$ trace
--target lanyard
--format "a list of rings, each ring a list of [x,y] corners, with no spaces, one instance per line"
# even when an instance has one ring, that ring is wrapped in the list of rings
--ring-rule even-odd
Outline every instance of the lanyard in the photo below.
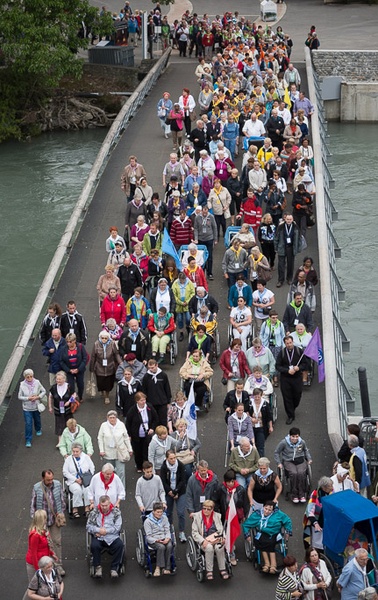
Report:
[[[291,235],[292,225],[291,223],[289,229],[286,223],[285,226],[287,237],[289,237]]]
[[[290,356],[290,354],[288,350],[286,348],[286,352],[289,363],[289,365],[292,365],[294,353],[294,348],[292,351]]]

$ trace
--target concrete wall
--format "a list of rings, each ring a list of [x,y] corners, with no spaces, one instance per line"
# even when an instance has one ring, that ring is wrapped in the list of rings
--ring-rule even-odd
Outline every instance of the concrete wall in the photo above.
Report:
[[[356,83],[346,82],[341,84],[340,119],[340,121],[348,122],[359,121],[363,121],[367,122],[378,121],[378,83]]]

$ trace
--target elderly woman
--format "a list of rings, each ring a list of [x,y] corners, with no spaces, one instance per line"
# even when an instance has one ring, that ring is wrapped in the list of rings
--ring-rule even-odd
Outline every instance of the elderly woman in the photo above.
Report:
[[[303,535],[304,541],[304,545],[306,549],[311,546],[319,549],[323,549],[323,528],[324,520],[322,510],[322,498],[332,493],[333,493],[333,483],[331,478],[324,476],[319,480],[317,489],[314,490],[311,495],[308,503],[306,509],[303,522],[304,530]]]
[[[63,371],[59,371],[55,376],[56,382],[50,389],[49,393],[48,404],[49,412],[55,416],[55,432],[58,437],[58,443],[56,447],[59,447],[60,439],[68,420],[72,416],[71,405],[76,400],[76,395],[67,382],[67,376]]]
[[[106,252],[110,253],[111,251],[115,249],[115,243],[116,241],[120,242],[125,248],[125,243],[123,238],[119,235],[117,226],[112,226],[109,228],[110,236],[107,238],[106,243]]]
[[[175,447],[175,443],[173,438],[168,434],[168,428],[162,425],[158,425],[155,430],[155,433],[152,437],[151,441],[148,448],[148,459],[153,465],[155,474],[160,474],[160,469],[166,457],[166,453],[170,448]]]
[[[258,461],[258,468],[252,476],[248,489],[248,496],[252,510],[261,510],[264,504],[267,500],[277,503],[279,497],[282,492],[282,485],[277,473],[270,468],[270,463],[269,459],[265,457],[261,457]]]
[[[142,468],[143,462],[148,460],[148,449],[151,438],[158,423],[158,416],[156,411],[152,405],[148,404],[146,395],[142,392],[135,393],[135,402],[134,406],[130,408],[127,414],[126,423],[127,429],[131,439],[135,462],[137,471],[142,473]]]
[[[117,385],[116,400],[116,409],[119,415],[123,417],[126,424],[126,417],[128,412],[135,402],[135,394],[141,391],[142,387],[140,380],[134,378],[132,367],[126,366],[123,370],[123,374]],[[122,365],[118,368],[121,369]]]
[[[116,473],[113,465],[109,463],[105,463],[102,467],[101,472],[95,474],[92,479],[89,488],[90,511],[99,503],[99,498],[104,495],[109,496],[111,502],[115,507],[119,508],[120,502],[125,499],[125,489],[120,479]]]
[[[248,535],[250,529],[255,528],[259,535],[255,535],[254,540],[255,547],[261,551],[264,564],[261,569],[263,573],[269,573],[275,575],[277,572],[277,567],[275,547],[277,542],[277,536],[281,533],[282,527],[290,535],[292,531],[292,523],[290,518],[283,512],[276,507],[276,503],[272,501],[266,501],[261,510],[252,512],[243,525],[243,532]]]
[[[306,549],[305,556],[305,562],[300,571],[300,579],[306,595],[306,600],[328,600],[327,589],[331,584],[332,577],[324,560],[321,559],[316,548],[310,547]]]
[[[177,458],[185,465],[186,477],[189,478],[193,471],[193,465],[197,453],[201,446],[201,441],[197,438],[190,438],[187,429],[188,422],[183,418],[178,418],[175,423],[175,431],[170,435],[175,441],[175,449]]]
[[[117,343],[120,338],[121,338],[123,331],[122,327],[119,326],[114,318],[108,318],[105,324],[104,330],[107,331],[110,335],[111,339]]]
[[[116,343],[112,341],[108,331],[104,330],[100,332],[98,339],[94,344],[89,367],[90,372],[95,374],[98,391],[103,395],[105,404],[110,404],[110,400],[109,396],[112,389],[113,389],[117,367],[121,364],[122,360],[118,352]]]
[[[304,590],[298,574],[298,566],[296,558],[288,554],[283,560],[284,569],[282,571],[278,579],[276,590],[275,600],[295,600],[302,597]]]
[[[133,451],[131,445],[129,436],[124,423],[119,419],[116,410],[110,410],[107,414],[107,421],[101,424],[98,434],[98,443],[100,456],[114,466],[116,473],[120,479],[125,488],[125,463],[129,461]]]
[[[75,380],[77,385],[78,397],[78,401],[82,403],[84,394],[84,380],[86,365],[89,360],[85,347],[82,343],[77,344],[76,335],[73,333],[68,333],[66,336],[67,345],[63,347],[60,361],[62,370],[66,373],[67,379],[70,389],[75,390]]]
[[[350,468],[348,463],[338,463],[336,469],[336,473],[331,478],[333,485],[333,493],[340,492],[346,490],[350,490],[358,492],[358,483],[352,480],[349,475],[349,468]],[[374,501],[374,494],[371,499]]]
[[[216,556],[221,577],[225,580],[229,578],[226,568],[225,561],[225,554],[223,534],[223,526],[220,513],[214,512],[215,503],[211,500],[205,500],[202,505],[202,510],[194,513],[192,525],[192,536],[197,545],[198,543],[205,554],[206,580],[213,580],[214,559],[214,555]]]
[[[233,337],[241,340],[243,352],[246,352],[247,348],[247,338],[251,335],[252,317],[251,309],[247,306],[245,297],[239,296],[237,300],[237,306],[232,309],[230,315],[230,323],[232,327]]]
[[[59,600],[62,598],[64,588],[64,584],[58,571],[54,569],[54,562],[51,556],[42,556],[38,562],[38,566],[39,568],[29,583],[26,597],[32,600],[39,600],[42,598],[53,598]]]
[[[77,507],[85,506],[85,516],[87,517],[90,511],[89,488],[90,483],[95,471],[95,467],[90,457],[83,452],[83,446],[75,441],[72,445],[72,454],[66,458],[63,467],[63,475],[70,491],[73,495],[73,508],[72,513],[74,518],[81,518]]]
[[[90,457],[93,455],[93,446],[91,437],[84,427],[83,427],[77,423],[76,419],[70,418],[67,422],[62,434],[59,445],[59,451],[65,460],[71,453],[72,445],[75,442],[81,445],[84,453]]]
[[[213,212],[217,227],[218,236],[216,241],[219,241],[220,229],[222,228],[223,237],[226,233],[226,221],[230,216],[229,208],[231,203],[231,195],[227,188],[223,187],[220,178],[214,178],[214,186],[208,196],[208,205],[209,209],[213,209]]]
[[[227,424],[231,451],[238,445],[242,437],[247,437],[253,446],[255,443],[252,420],[249,414],[244,411],[244,404],[241,402],[236,405],[235,411],[229,418]]]
[[[250,277],[251,284],[253,291],[257,291],[257,285],[259,281],[269,281],[271,277],[271,268],[267,257],[263,255],[258,246],[255,246],[251,248],[251,253],[248,259],[249,279]]]
[[[147,224],[143,215],[139,215],[137,218],[137,222],[133,225],[131,229],[130,234],[131,248],[137,243],[142,243],[144,236],[148,233],[149,229],[149,225]]]
[[[58,560],[50,545],[49,534],[47,526],[47,514],[45,510],[40,509],[35,511],[29,530],[28,543],[28,548],[26,556],[26,566],[28,581],[30,582],[38,569],[38,561],[44,556],[50,557],[54,560]]]
[[[376,589],[373,587],[368,587],[366,588],[360,592],[358,594],[357,600],[376,600],[378,599],[378,595]]]
[[[27,369],[23,372],[24,380],[21,382],[19,390],[18,399],[22,401],[22,405],[25,424],[25,447],[31,447],[32,443],[33,423],[34,425],[36,436],[42,436],[42,431],[41,418],[38,406],[46,396],[46,391],[40,382],[40,381],[34,378],[34,373],[32,369]]]
[[[169,404],[167,417],[169,434],[172,434],[175,429],[177,421],[183,418],[187,401],[186,395],[183,391],[179,390],[175,395],[173,402]]]
[[[196,293],[196,289],[192,281],[191,282],[185,273],[181,272],[173,283],[172,288],[176,303],[177,326],[180,333],[179,337],[179,341],[183,341],[184,337],[184,327],[185,325],[188,333],[189,334],[190,329],[190,321],[191,317],[189,309],[189,303]]]
[[[142,199],[145,204],[150,203],[153,193],[153,189],[148,183],[146,177],[141,177],[138,182],[138,184],[135,193],[136,197],[138,195],[143,198]]]
[[[264,456],[265,452],[265,441],[270,434],[273,433],[273,417],[271,408],[268,400],[263,395],[263,390],[257,386],[251,390],[248,413],[251,417],[253,426],[253,432],[256,446],[260,456]]]
[[[149,259],[145,252],[144,252],[142,244],[138,242],[134,246],[133,251],[130,257],[133,263],[135,263],[139,269],[142,275],[142,280],[144,284],[148,276],[148,265]]]
[[[240,228],[240,229],[235,236],[240,242],[240,246],[245,249],[249,254],[251,249],[251,248],[255,246],[256,242],[255,237],[253,231],[248,223],[243,223]]]
[[[201,350],[195,349],[181,368],[179,373],[181,378],[184,380],[184,391],[188,397],[192,384],[193,384],[196,405],[201,409],[202,407],[207,411],[207,403],[210,391],[210,384],[209,380],[213,375],[213,370],[207,361],[202,355]]]
[[[273,355],[271,351],[267,347],[263,346],[261,339],[257,337],[253,339],[252,347],[248,349],[246,353],[246,357],[248,364],[250,370],[257,365],[261,367],[263,375],[265,375],[270,378],[272,378],[276,371],[275,364],[275,360]]]
[[[166,124],[166,120],[169,114],[173,107],[173,103],[170,97],[169,92],[164,92],[162,97],[159,101],[157,105],[157,115],[164,133],[164,136],[167,140],[170,130],[170,125]]]
[[[242,344],[240,339],[233,339],[230,345],[230,347],[223,352],[220,358],[220,367],[223,372],[223,376],[222,383],[227,384],[227,392],[232,391],[235,387],[235,382],[241,379],[245,379],[245,377],[251,374],[247,361],[246,356],[242,349]]]
[[[110,288],[116,288],[117,293],[121,294],[121,286],[119,278],[115,275],[115,267],[108,263],[105,267],[105,274],[101,275],[97,283],[96,289],[97,289],[99,300],[100,305],[109,292]]]

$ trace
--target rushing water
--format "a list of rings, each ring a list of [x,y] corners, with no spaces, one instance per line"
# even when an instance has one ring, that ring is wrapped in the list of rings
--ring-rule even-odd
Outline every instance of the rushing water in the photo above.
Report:
[[[0,372],[4,368],[34,300],[64,229],[107,132],[104,128],[80,131],[45,134],[27,143],[9,143],[0,145],[0,204],[1,226],[0,249],[0,278],[2,282],[0,320]]]
[[[355,414],[360,414],[359,407],[360,400],[357,371],[359,366],[365,366],[367,370],[372,414],[378,414],[378,382],[377,351],[374,340],[378,332],[374,304],[377,298],[378,288],[378,271],[375,265],[378,254],[377,220],[378,210],[377,202],[378,174],[374,161],[378,151],[378,124],[330,124],[328,132],[330,136],[330,149],[333,155],[333,161],[329,167],[336,182],[336,187],[330,194],[339,213],[339,219],[334,225],[335,234],[342,251],[342,257],[337,262],[337,273],[346,292],[346,301],[341,304],[341,319],[344,330],[351,341],[351,350],[349,354],[345,354],[346,376],[347,385],[357,401]]]

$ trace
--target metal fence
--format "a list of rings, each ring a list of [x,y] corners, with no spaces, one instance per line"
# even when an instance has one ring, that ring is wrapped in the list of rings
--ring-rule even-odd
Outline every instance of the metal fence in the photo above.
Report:
[[[329,170],[328,163],[331,157],[327,144],[327,126],[321,94],[320,83],[313,68],[310,51],[306,47],[306,67],[309,86],[309,97],[315,108],[315,113],[312,120],[312,129],[315,166],[315,176],[317,192],[317,216],[320,276],[322,288],[322,315],[326,378],[326,394],[328,430],[332,441],[340,435],[344,438],[346,433],[347,416],[354,408],[354,401],[345,383],[343,353],[349,351],[350,343],[340,323],[340,316],[339,303],[345,300],[345,294],[337,274],[336,261],[341,255],[341,250],[334,235],[332,223],[338,219],[338,213],[330,198],[330,191],[334,186],[334,181]]]
[[[164,70],[167,66],[172,49],[167,49],[158,61],[139,85],[119,112],[106,137],[98,154],[64,232],[58,244],[57,249],[47,271],[25,323],[0,380],[0,408],[5,398],[9,398],[18,373],[24,363],[26,351],[31,348],[35,333],[36,327],[40,320],[42,312],[55,287],[67,260],[72,246],[79,232],[86,211],[94,195],[98,182],[112,152],[118,143],[123,132]]]

